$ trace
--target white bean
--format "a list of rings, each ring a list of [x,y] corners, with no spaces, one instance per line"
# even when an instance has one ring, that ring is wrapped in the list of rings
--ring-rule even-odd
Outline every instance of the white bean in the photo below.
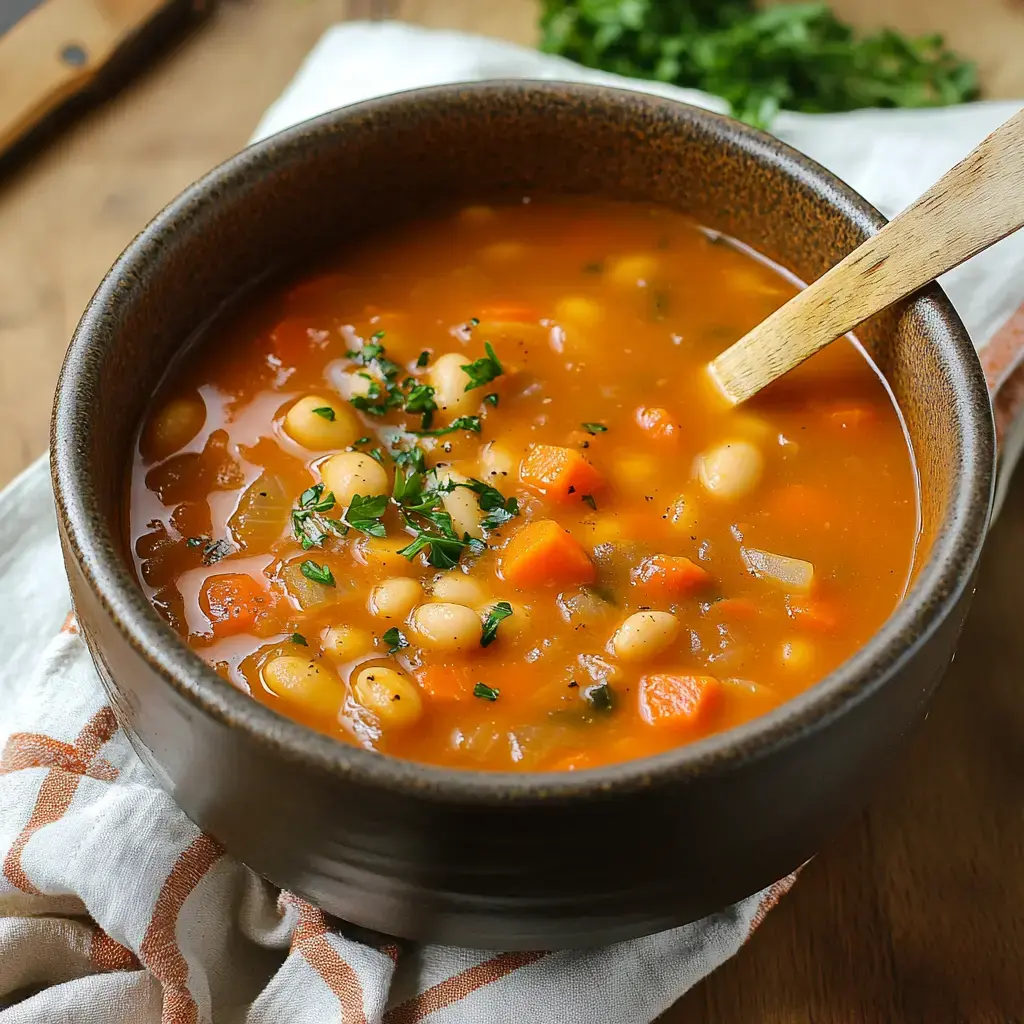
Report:
[[[360,671],[353,685],[353,694],[357,702],[376,716],[385,727],[402,727],[410,725],[420,718],[423,710],[422,700],[419,690],[406,676],[394,669],[383,666],[374,666]]]
[[[503,480],[515,480],[517,461],[511,451],[505,446],[496,441],[492,441],[482,446],[478,458],[481,476],[484,481],[500,489]]]
[[[478,390],[466,391],[466,387],[471,383],[471,378],[461,367],[471,362],[470,358],[458,353],[448,353],[437,359],[429,370],[428,379],[435,390],[434,397],[439,409],[450,417],[471,413],[481,400],[483,392]]]
[[[404,621],[412,610],[422,600],[422,587],[418,580],[406,577],[395,577],[378,584],[371,592],[368,609],[376,616],[383,619]]]
[[[348,662],[371,653],[374,648],[374,638],[367,630],[348,625],[328,627],[322,637],[321,646],[325,654],[340,662]]]
[[[751,492],[759,483],[763,473],[764,459],[759,449],[748,441],[732,440],[711,448],[698,457],[698,476],[704,488],[716,497],[726,500],[734,500]]]
[[[605,279],[619,287],[637,287],[646,285],[656,272],[658,262],[656,257],[650,254],[637,253],[619,257],[612,261],[605,273]]]
[[[478,538],[482,537],[481,523],[484,515],[475,492],[468,488],[460,486],[442,494],[442,505],[451,518],[453,528],[460,539],[465,534]],[[449,469],[438,474],[439,481],[457,484],[468,483],[468,478]]]
[[[431,588],[432,598],[437,601],[460,604],[475,608],[486,600],[486,594],[478,582],[458,570],[454,570],[443,575],[434,582]]]
[[[359,563],[375,570],[378,574],[387,573],[393,575],[407,575],[415,572],[415,565],[398,552],[411,543],[412,538],[405,533],[394,537],[379,538],[366,536],[360,536],[353,546],[353,553]]]
[[[198,397],[176,398],[168,402],[151,420],[145,435],[147,454],[154,458],[162,459],[181,449],[197,435],[205,423],[206,409],[202,400]]]
[[[646,611],[632,614],[621,624],[613,636],[611,642],[612,649],[617,657],[624,661],[637,662],[652,659],[669,647],[679,634],[680,624],[677,618],[670,613],[659,611]]]
[[[298,656],[279,656],[267,662],[262,669],[263,680],[268,689],[282,699],[316,714],[335,714],[340,708],[344,693],[339,680],[311,659]]]
[[[481,638],[481,619],[474,610],[461,604],[441,602],[419,606],[412,615],[411,624],[423,645],[438,650],[451,651],[469,649],[478,646]]]
[[[518,636],[525,632],[530,624],[532,614],[530,608],[517,602],[504,600],[512,609],[512,614],[501,620],[498,630],[499,636]],[[481,623],[485,622],[494,606],[499,601],[490,601],[478,608]]]
[[[291,438],[304,447],[316,451],[343,448],[350,444],[359,436],[360,428],[358,421],[346,403],[319,395],[307,395],[292,405],[285,417],[284,429]]]
[[[812,644],[803,638],[794,638],[782,644],[779,653],[779,659],[782,665],[791,671],[800,672],[808,671],[813,665],[815,660],[815,650]]]
[[[338,505],[344,507],[348,506],[355,495],[368,496],[384,494],[390,492],[387,470],[369,455],[358,452],[342,452],[327,459],[319,468],[325,491],[332,492]]]

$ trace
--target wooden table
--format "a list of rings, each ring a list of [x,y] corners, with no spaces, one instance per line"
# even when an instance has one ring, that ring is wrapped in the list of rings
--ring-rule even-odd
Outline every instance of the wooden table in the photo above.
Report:
[[[796,888],[769,917],[745,950],[664,1015],[670,1024],[753,1024],[757,1022],[980,1024],[1024,1021],[1024,690],[1019,681],[1024,660],[1024,630],[1017,624],[1024,594],[1024,481],[1021,475],[991,539],[972,614],[953,669],[900,770],[862,815],[806,869]],[[533,0],[226,0],[209,22],[119,97],[88,117],[0,187],[0,416],[9,443],[0,448],[0,484],[44,450],[52,388],[67,341],[90,293],[124,244],[176,192],[243,144],[263,110],[275,98],[325,27],[344,18],[390,15],[429,25],[484,32],[529,44],[535,35]],[[913,32],[941,29],[963,51],[979,61],[990,96],[1024,95],[1024,5],[1004,0],[833,0],[835,9],[866,29],[885,23]]]

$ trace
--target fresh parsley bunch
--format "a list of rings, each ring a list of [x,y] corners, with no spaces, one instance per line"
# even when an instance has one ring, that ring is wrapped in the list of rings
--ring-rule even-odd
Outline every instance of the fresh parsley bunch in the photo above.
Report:
[[[760,127],[768,127],[779,109],[816,113],[845,111],[866,107],[938,107],[973,99],[979,93],[976,67],[947,48],[939,34],[912,39],[888,29],[860,38],[824,4],[778,4],[759,10],[752,0],[542,0],[541,49],[567,57],[585,65],[636,78],[651,79],[703,90],[727,99],[733,116]]]

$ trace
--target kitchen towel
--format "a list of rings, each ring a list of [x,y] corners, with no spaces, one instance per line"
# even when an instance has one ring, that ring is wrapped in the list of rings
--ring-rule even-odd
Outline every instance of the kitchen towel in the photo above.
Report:
[[[653,936],[589,951],[513,953],[421,946],[355,930],[289,893],[278,891],[226,854],[179,811],[138,760],[112,714],[69,609],[45,460],[38,461],[0,495],[0,638],[8,655],[0,664],[0,1007],[0,1024],[86,1021],[90,1024],[326,1024],[645,1024],[740,948],[792,881],[792,876],[708,919]],[[494,40],[390,24],[352,23],[329,30],[257,131],[258,138],[338,105],[415,86],[496,77],[554,78],[609,82],[722,108],[715,98],[658,84],[630,82]],[[936,111],[866,111],[843,115],[780,115],[775,131],[837,172],[890,216],[912,200],[1019,105],[988,103]],[[1024,296],[1023,237],[1007,240],[944,280],[981,350],[991,384],[1024,391],[1014,375],[1024,327],[1013,315]],[[1004,469],[1019,450],[1015,401],[1003,411]]]

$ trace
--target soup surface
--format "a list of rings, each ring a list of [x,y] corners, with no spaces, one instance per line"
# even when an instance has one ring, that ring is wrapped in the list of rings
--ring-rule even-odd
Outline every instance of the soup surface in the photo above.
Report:
[[[346,741],[403,757],[466,768],[568,771],[655,753],[749,720],[809,687],[859,648],[892,612],[909,580],[918,528],[915,472],[900,418],[879,375],[852,342],[837,343],[745,407],[727,410],[706,384],[705,363],[793,294],[796,285],[754,254],[670,211],[621,204],[525,202],[507,207],[474,207],[373,238],[291,286],[267,285],[209,329],[161,388],[142,426],[130,483],[130,540],[142,586],[162,616],[224,679],[280,712]]]

